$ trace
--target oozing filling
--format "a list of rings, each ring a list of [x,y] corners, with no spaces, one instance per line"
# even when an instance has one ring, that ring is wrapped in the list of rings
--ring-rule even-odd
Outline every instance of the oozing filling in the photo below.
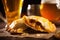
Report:
[[[29,23],[35,23],[36,21],[32,19],[28,20],[31,22]]]
[[[31,19],[28,21],[32,24],[33,23],[35,23],[35,27],[38,27],[36,26],[40,27],[45,30],[45,29],[40,22],[37,21],[33,19]]]
[[[36,26],[40,27],[45,30],[45,29],[40,22],[36,22]]]

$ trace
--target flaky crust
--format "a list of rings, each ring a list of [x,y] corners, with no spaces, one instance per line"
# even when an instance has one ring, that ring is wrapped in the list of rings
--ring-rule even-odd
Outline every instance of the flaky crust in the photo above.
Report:
[[[13,33],[13,32],[18,33],[23,33],[23,31],[29,27],[33,29],[34,30],[44,32],[55,32],[56,30],[56,26],[51,22],[47,19],[39,16],[23,16],[23,17],[12,22],[10,26],[9,24],[9,28],[8,31],[9,31]]]
[[[47,32],[55,32],[56,30],[56,26],[51,22],[47,19],[39,16],[27,16],[29,17],[25,16],[24,15],[25,24],[32,28],[33,29],[38,31]],[[30,20],[33,20],[31,24]],[[38,23],[40,23],[39,27],[38,24]],[[34,21],[36,22],[33,22]],[[37,24],[36,25],[36,23],[37,23]]]
[[[19,19],[18,19],[12,22],[10,26],[9,24],[9,28],[10,29],[6,30],[12,33],[23,33],[23,32],[27,27],[24,23],[24,22],[23,18]]]

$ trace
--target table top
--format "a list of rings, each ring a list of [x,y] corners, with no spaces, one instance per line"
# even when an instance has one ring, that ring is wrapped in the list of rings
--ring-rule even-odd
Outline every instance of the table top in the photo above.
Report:
[[[18,39],[29,40],[29,39],[34,39],[34,40],[36,39],[36,40],[39,39],[40,40],[40,39],[49,39],[55,35],[55,33],[45,33],[45,34],[44,33],[28,34],[28,33],[18,34],[18,35],[15,34],[15,35],[12,35],[11,34],[5,30],[5,28],[0,29],[0,39],[8,39],[8,40],[11,39],[12,40],[12,39],[17,39],[18,40]],[[60,26],[57,28],[57,31],[60,31]],[[19,38],[17,39],[17,38]]]

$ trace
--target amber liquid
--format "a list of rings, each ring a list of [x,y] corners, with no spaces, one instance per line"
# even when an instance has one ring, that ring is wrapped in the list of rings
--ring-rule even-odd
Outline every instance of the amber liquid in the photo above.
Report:
[[[20,8],[22,8],[22,1],[20,0],[3,0],[3,2],[5,10],[7,22],[8,26],[10,24],[15,20],[20,18]],[[20,5],[20,3],[21,3],[21,4]]]
[[[57,8],[56,4],[44,3],[45,4],[41,4],[40,9],[41,15],[46,18],[52,21],[57,21],[59,19],[60,15],[60,9]]]

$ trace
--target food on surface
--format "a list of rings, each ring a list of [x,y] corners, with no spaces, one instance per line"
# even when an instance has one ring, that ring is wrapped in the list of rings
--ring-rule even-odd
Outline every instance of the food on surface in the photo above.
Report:
[[[9,26],[9,30],[12,32],[23,33],[23,31],[29,27],[34,30],[44,32],[55,32],[56,30],[56,26],[51,22],[47,19],[39,16],[24,16],[20,19],[18,19],[12,22],[13,23]]]
[[[27,16],[29,17],[25,16],[25,24],[32,28],[33,29],[38,31],[47,32],[55,32],[56,30],[56,26],[51,22],[47,19],[42,17],[36,16]]]
[[[25,24],[24,25],[24,21],[22,17],[21,19],[18,19],[12,22],[10,26],[9,24],[9,30],[7,31],[18,33],[23,33],[23,29],[24,30],[27,28]]]

